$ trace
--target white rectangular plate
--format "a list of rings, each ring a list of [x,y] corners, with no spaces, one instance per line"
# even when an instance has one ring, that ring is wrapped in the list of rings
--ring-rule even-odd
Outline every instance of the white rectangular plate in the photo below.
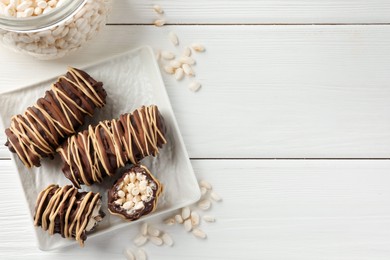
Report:
[[[156,211],[140,219],[142,221],[154,216],[160,215],[193,203],[200,198],[200,191],[172,109],[153,52],[150,47],[142,47],[130,52],[104,60],[80,69],[84,70],[97,80],[102,81],[107,92],[107,104],[104,108],[97,110],[93,119],[87,121],[85,125],[107,119],[118,118],[120,114],[131,112],[142,105],[156,104],[163,116],[167,125],[168,132],[167,136],[168,142],[163,148],[157,158],[147,158],[142,161],[161,182],[164,186],[164,192],[161,197]],[[11,154],[22,185],[32,218],[34,214],[36,199],[40,191],[50,184],[66,185],[71,184],[61,172],[62,162],[57,154],[53,161],[45,157],[40,168],[27,169],[15,154]],[[44,96],[45,91],[50,89],[50,85],[55,82],[57,78],[52,78],[44,81],[0,96],[0,103],[2,107],[0,114],[2,123],[5,128],[9,126],[11,117],[24,112],[27,107],[33,105],[37,99]],[[103,202],[102,208],[106,216],[96,229],[90,234],[89,238],[138,222],[136,221],[130,223],[110,214],[107,209],[107,190],[119,176],[111,178],[106,178],[104,182],[83,189],[101,193]],[[51,250],[77,243],[73,240],[68,240],[63,238],[58,234],[50,236],[40,228],[36,228],[37,240],[41,250]]]

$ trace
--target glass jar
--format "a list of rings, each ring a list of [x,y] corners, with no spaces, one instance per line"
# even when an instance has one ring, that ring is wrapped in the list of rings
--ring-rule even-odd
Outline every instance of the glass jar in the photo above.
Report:
[[[31,55],[37,58],[46,60],[59,58],[64,56],[69,53],[78,49],[91,39],[104,27],[108,13],[111,10],[112,0],[67,0],[60,6],[56,7],[46,14],[24,18],[8,17],[0,15],[0,41],[9,48],[15,51]]]

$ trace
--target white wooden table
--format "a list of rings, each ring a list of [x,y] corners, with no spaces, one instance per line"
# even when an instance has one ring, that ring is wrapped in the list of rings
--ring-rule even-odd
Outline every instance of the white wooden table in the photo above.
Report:
[[[173,49],[167,38],[168,31],[176,31],[182,46],[195,42],[202,42],[207,48],[207,53],[198,56],[197,77],[203,84],[202,90],[195,94],[187,90],[185,83],[179,83],[164,73],[164,80],[197,176],[209,180],[225,201],[212,209],[212,214],[217,217],[217,224],[205,226],[209,238],[205,241],[198,240],[178,228],[168,228],[176,243],[173,248],[146,246],[150,259],[309,259],[390,259],[390,2],[386,0],[281,0],[277,1],[257,0],[205,0],[191,1],[169,0],[124,0],[115,2],[107,30],[87,48],[66,58],[54,61],[40,61],[12,53],[0,46],[0,92],[14,89],[63,72],[65,65],[79,66],[146,44],[158,49]],[[16,172],[12,172],[9,151],[0,147],[0,259],[123,259],[123,249],[131,245],[137,229],[131,228],[104,237],[88,240],[86,248],[71,247],[61,251],[43,252],[37,249],[33,231]],[[161,28],[152,25],[156,15],[151,8],[156,2],[165,9],[168,25]],[[0,142],[6,142],[2,129]]]

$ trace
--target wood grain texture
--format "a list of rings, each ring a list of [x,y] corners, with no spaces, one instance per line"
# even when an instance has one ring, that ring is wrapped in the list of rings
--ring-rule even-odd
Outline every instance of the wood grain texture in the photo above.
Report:
[[[172,26],[157,28],[151,26],[108,26],[107,30],[93,43],[78,53],[53,62],[39,61],[1,49],[0,91],[20,87],[63,73],[67,65],[82,66],[144,44],[181,53],[183,47],[194,42],[201,42],[207,47],[207,52],[195,56],[198,65],[194,66],[198,80],[204,85],[197,95],[187,90],[188,81],[177,82],[163,72],[164,78],[178,122],[191,157],[198,158],[388,158],[390,154],[390,123],[389,119],[390,103],[390,27],[384,26]],[[180,48],[173,47],[166,36],[172,29],[180,37]],[[0,157],[9,157],[3,146],[0,150]],[[4,135],[0,140],[4,143]]]
[[[193,165],[199,179],[205,179],[211,182],[215,191],[223,197],[223,203],[214,203],[210,212],[202,213],[216,216],[217,220],[215,224],[203,223],[201,227],[208,233],[207,241],[200,241],[185,232],[182,227],[169,227],[158,225],[174,237],[175,244],[174,248],[156,247],[150,244],[145,247],[150,259],[286,259],[298,260],[327,259],[349,260],[370,259],[374,260],[387,259],[390,254],[390,188],[390,161],[328,161],[254,160],[236,160],[202,161],[194,160]],[[10,168],[10,161],[1,161],[2,174],[0,176],[1,183],[8,183],[0,191],[0,226],[0,259],[67,259],[71,258],[76,259],[122,259],[122,251],[127,247],[133,247],[131,241],[139,231],[137,227],[127,228],[112,235],[86,240],[86,248],[82,249],[75,247],[55,252],[43,253],[36,249],[31,224],[17,178]],[[159,218],[152,221],[158,224]],[[12,202],[5,198],[12,198]]]
[[[154,4],[159,4],[165,11],[165,17],[168,23],[175,24],[248,24],[259,23],[263,24],[284,23],[306,23],[310,24],[315,23],[390,23],[390,5],[389,1],[383,0],[318,0],[314,1],[300,0],[280,0],[276,1],[270,0],[201,0],[193,1],[171,0],[147,1],[149,0],[129,0],[127,1],[114,1],[113,14],[110,18],[109,23],[145,24],[151,24],[156,19],[157,15],[152,8]]]

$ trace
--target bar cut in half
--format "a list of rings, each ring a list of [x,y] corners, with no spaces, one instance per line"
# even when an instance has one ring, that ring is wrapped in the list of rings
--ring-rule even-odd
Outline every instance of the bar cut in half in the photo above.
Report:
[[[158,200],[162,192],[163,188],[161,184],[150,172],[145,166],[139,165],[134,165],[130,169],[126,170],[122,177],[117,180],[113,186],[108,192],[108,209],[113,215],[118,215],[126,220],[131,221],[137,220],[137,219],[152,212],[156,209]]]

